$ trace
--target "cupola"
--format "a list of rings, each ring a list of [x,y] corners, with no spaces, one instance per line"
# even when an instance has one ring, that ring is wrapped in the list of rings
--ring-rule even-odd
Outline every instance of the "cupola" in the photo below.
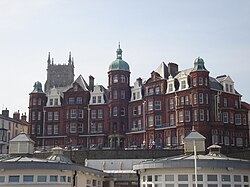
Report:
[[[199,58],[196,58],[194,62],[194,66],[193,71],[207,71],[206,67],[205,69],[204,60],[202,58],[198,57]]]
[[[39,93],[43,92],[42,88],[42,84],[38,81],[36,82],[35,83],[33,87],[34,87],[34,88],[32,92],[34,93],[38,93],[41,92]]]
[[[128,63],[123,60],[122,59],[122,49],[120,48],[120,44],[119,42],[118,49],[116,50],[117,56],[116,60],[115,60],[111,63],[109,67],[109,71],[117,70],[130,71]]]

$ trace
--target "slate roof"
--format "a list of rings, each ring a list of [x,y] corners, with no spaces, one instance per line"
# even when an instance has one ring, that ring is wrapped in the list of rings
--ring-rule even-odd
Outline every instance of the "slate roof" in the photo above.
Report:
[[[87,91],[88,89],[88,85],[82,76],[83,75],[79,75],[78,77],[74,82],[78,83],[83,89],[83,90]]]
[[[17,136],[10,140],[10,142],[31,142],[35,143],[30,137],[25,134],[26,133],[21,132],[21,133],[17,135]]]

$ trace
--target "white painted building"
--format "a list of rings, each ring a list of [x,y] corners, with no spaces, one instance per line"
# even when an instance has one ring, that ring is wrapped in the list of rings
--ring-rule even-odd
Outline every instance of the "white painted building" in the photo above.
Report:
[[[30,186],[43,187],[48,186],[59,187],[71,187],[76,186],[93,187],[91,186],[99,187],[103,187],[104,177],[108,175],[99,170],[95,169],[72,163],[68,158],[63,156],[63,149],[59,147],[55,147],[53,150],[53,154],[46,159],[40,159],[32,157],[34,146],[34,142],[26,134],[22,133],[10,141],[10,154],[6,155],[2,155],[0,159],[0,186],[6,186],[10,187],[21,186]]]
[[[140,179],[140,187],[196,187],[196,180],[197,182],[197,187],[250,187],[250,160],[243,160],[232,158],[227,157],[221,154],[219,150],[220,146],[214,145],[209,147],[210,152],[207,155],[203,154],[199,154],[195,157],[192,153],[187,153],[183,155],[173,157],[149,160],[139,163],[132,168],[139,173]],[[197,162],[197,175],[195,175],[195,158]],[[200,150],[200,147],[197,149]]]

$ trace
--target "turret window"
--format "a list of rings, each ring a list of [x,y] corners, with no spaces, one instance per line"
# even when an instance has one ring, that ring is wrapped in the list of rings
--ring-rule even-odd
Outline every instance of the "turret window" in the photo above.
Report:
[[[155,94],[160,94],[160,87],[158,86],[156,87],[155,88]]]
[[[125,99],[125,90],[121,90],[121,99]]]
[[[204,121],[204,109],[200,109],[200,121]]]
[[[197,86],[197,78],[194,78],[193,81],[193,85],[194,87]]]
[[[118,108],[117,107],[113,107],[113,116],[117,116],[118,110]]]
[[[41,98],[38,98],[38,105],[41,105]]]
[[[201,77],[199,77],[199,85],[203,85],[203,78]]]
[[[37,105],[37,99],[35,98],[33,98],[33,105]]]
[[[239,114],[235,114],[235,124],[237,125],[241,125],[241,115]]]
[[[199,104],[203,104],[204,100],[203,99],[203,93],[199,93]]]
[[[123,76],[122,74],[120,78],[122,83],[125,83],[126,81],[124,74]]]
[[[118,75],[114,75],[113,79],[113,83],[117,83],[118,81]]]
[[[123,106],[120,110],[120,112],[121,116],[125,116],[125,108]]]
[[[117,99],[118,98],[117,91],[118,90],[114,90],[113,93],[113,99]]]

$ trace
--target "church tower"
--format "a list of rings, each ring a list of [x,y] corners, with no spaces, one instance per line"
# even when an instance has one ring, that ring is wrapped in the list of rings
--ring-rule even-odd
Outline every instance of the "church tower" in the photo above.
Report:
[[[109,109],[109,146],[115,148],[120,148],[124,147],[125,133],[128,128],[128,105],[130,97],[130,71],[128,63],[122,60],[122,50],[119,45],[117,51],[116,50],[117,55],[116,59],[110,64],[108,74],[108,78],[109,84],[108,82],[109,99],[108,103]]]
[[[45,93],[47,93],[51,88],[56,87],[56,88],[61,87],[65,87],[69,86],[73,83],[74,79],[74,61],[72,57],[71,58],[71,53],[70,51],[69,56],[68,64],[54,64],[54,62],[53,57],[51,61],[50,53],[48,54],[47,67],[47,79],[45,85]]]

